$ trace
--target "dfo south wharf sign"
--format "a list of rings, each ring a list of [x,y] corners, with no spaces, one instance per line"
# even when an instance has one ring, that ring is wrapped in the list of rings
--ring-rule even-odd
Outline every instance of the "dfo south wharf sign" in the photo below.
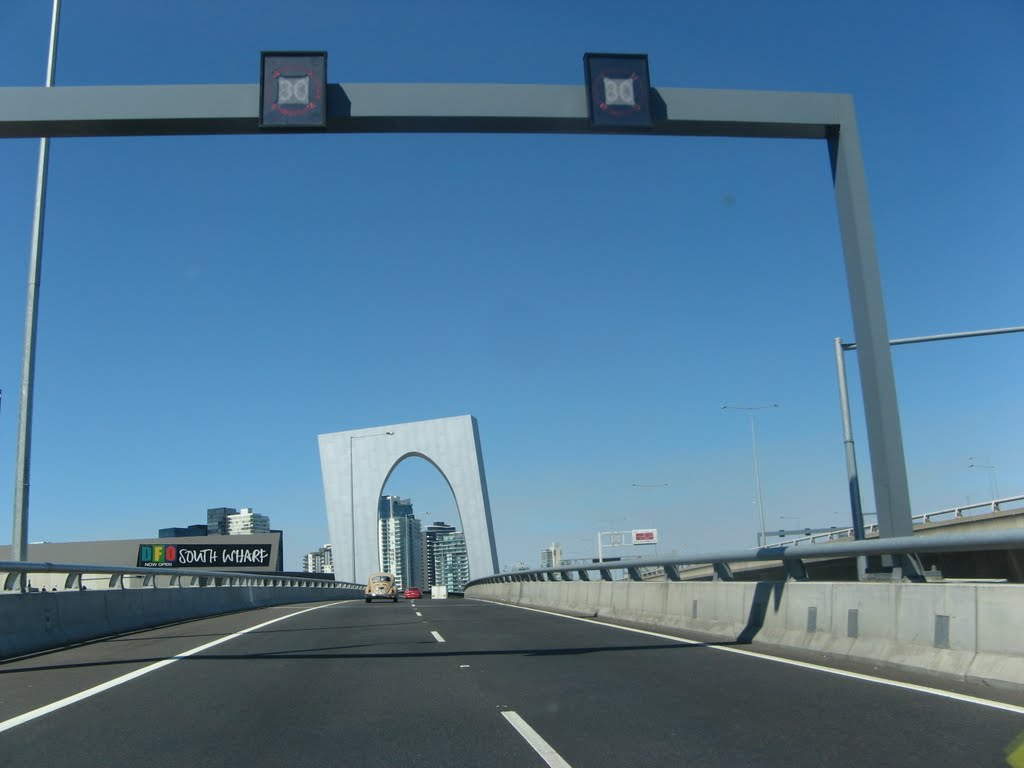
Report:
[[[189,567],[202,568],[230,566],[241,567],[267,566],[271,563],[272,545],[225,544],[160,544],[140,544],[138,551],[137,566],[150,568]]]

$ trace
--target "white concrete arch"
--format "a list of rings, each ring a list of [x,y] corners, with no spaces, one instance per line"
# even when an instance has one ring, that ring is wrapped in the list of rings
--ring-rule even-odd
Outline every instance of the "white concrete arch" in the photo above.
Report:
[[[378,499],[394,469],[409,457],[423,458],[436,467],[451,489],[462,521],[472,578],[497,573],[497,558],[477,423],[473,416],[462,416],[361,429],[318,435],[325,497],[336,575],[338,579],[361,583],[378,568],[377,523]]]

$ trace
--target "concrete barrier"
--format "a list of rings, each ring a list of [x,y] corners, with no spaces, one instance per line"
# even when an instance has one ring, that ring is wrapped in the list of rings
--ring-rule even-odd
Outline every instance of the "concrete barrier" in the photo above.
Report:
[[[362,591],[324,588],[213,587],[201,588],[140,589],[50,592],[0,595],[0,659],[186,620],[249,609],[285,604],[362,598]]]
[[[794,648],[862,659],[875,663],[922,670],[953,678],[1006,686],[1024,685],[1024,585],[1004,584],[797,582],[573,582],[523,582],[474,586],[466,589],[466,596],[655,628],[698,631],[726,641]]]

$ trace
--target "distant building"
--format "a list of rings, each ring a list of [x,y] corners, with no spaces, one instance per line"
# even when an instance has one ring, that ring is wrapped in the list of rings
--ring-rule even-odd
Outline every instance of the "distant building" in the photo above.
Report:
[[[404,515],[393,517],[386,517],[379,520],[379,557],[382,571],[395,574],[397,587],[400,589],[421,584],[422,564],[421,522],[411,515]]]
[[[207,526],[209,535],[228,535],[227,516],[236,514],[237,510],[233,508],[223,508],[211,508],[207,510]]]
[[[185,537],[208,536],[208,529],[207,525],[199,524],[194,524],[184,528],[180,527],[160,528],[158,534],[160,538],[176,537],[178,538]]]
[[[233,508],[220,507],[207,509],[207,530],[209,535],[248,535],[270,532],[270,522],[268,516],[254,513],[251,508],[243,508],[239,511]]]
[[[28,559],[33,562],[72,563],[153,568],[153,573],[159,574],[163,568],[195,568],[253,573],[279,572],[283,571],[283,552],[280,532],[243,537],[210,536],[199,539],[193,536],[177,537],[167,536],[145,539],[110,540],[28,544]],[[46,587],[64,589],[65,574],[32,574],[33,588]],[[82,585],[90,590],[111,588],[109,575],[87,575],[82,576]],[[0,561],[12,559],[11,545],[0,545]],[[142,586],[143,576],[125,576],[131,586]]]
[[[459,531],[439,534],[434,543],[434,565],[437,584],[447,586],[449,591],[461,592],[470,578],[468,554],[464,534]]]
[[[239,512],[227,516],[227,535],[249,535],[269,532],[269,516],[254,513],[251,508],[243,508]]]
[[[332,549],[332,544],[325,544],[324,546],[315,551],[304,556],[303,563],[303,571],[309,573],[333,573],[334,569]]]
[[[378,507],[379,519],[383,519],[393,517],[405,517],[413,515],[413,505],[410,499],[401,499],[399,496],[380,496]]]
[[[563,558],[562,553],[562,549],[557,542],[553,542],[549,547],[541,550],[541,568],[545,568],[556,567],[562,564]]]
[[[422,534],[423,567],[420,582],[425,588],[445,583],[438,579],[434,557],[437,538],[442,534],[455,532],[457,528],[442,521],[430,524]]]

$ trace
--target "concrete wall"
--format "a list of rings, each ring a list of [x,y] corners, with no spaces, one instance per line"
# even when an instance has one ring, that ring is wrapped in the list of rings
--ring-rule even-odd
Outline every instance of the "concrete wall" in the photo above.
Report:
[[[725,640],[780,646],[860,658],[881,664],[920,669],[958,679],[983,681],[995,685],[1024,685],[1024,585],[992,584],[874,584],[825,582],[594,582],[527,582],[473,586],[466,590],[466,596],[657,628],[698,631]]]
[[[0,595],[0,659],[112,635],[190,619],[261,607],[284,604],[362,598],[362,591],[324,588],[210,587],[192,588],[142,589],[11,594]]]

